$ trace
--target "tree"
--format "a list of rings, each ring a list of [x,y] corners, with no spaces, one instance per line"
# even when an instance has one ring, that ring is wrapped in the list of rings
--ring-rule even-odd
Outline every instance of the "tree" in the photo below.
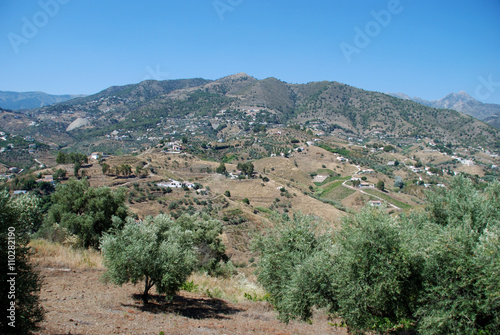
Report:
[[[331,310],[336,309],[335,296],[335,291],[332,285],[333,280],[331,246],[331,241],[329,233],[322,224],[317,222],[312,216],[294,215],[292,219],[277,216],[273,218],[274,226],[259,237],[254,240],[252,248],[260,252],[261,256],[258,266],[258,281],[263,286],[270,296],[270,301],[279,314],[280,319],[287,322],[291,319],[298,318],[305,320],[310,319],[313,307],[327,307]]]
[[[102,163],[101,165],[102,171],[103,174],[107,174],[110,170],[110,166],[106,163]]]
[[[132,167],[128,164],[122,164],[119,169],[121,173],[125,176],[128,176],[132,174]]]
[[[376,185],[376,188],[382,191],[385,189],[385,184],[383,180],[379,180]]]
[[[23,195],[13,198],[5,190],[0,192],[0,254],[4,262],[4,270],[0,272],[0,306],[1,310],[0,331],[4,334],[28,334],[37,328],[37,323],[43,320],[44,312],[39,299],[39,294],[42,283],[40,276],[29,260],[30,250],[28,246],[29,234],[41,216],[39,199],[30,195]],[[17,273],[14,277],[9,273]],[[11,286],[15,284],[15,291]]]
[[[143,302],[147,305],[149,297],[149,290],[155,285],[158,293],[165,294],[170,299],[182,285],[197,266],[212,264],[223,257],[218,257],[224,254],[224,247],[219,236],[222,232],[222,224],[217,220],[212,219],[206,215],[184,215],[175,221],[169,215],[161,214],[155,217],[147,217],[144,221],[136,222],[128,217],[123,229],[114,231],[114,233],[105,234],[101,240],[101,247],[104,257],[104,263],[108,269],[105,275],[105,279],[119,285],[128,282],[135,283],[144,280]]]
[[[219,166],[216,169],[216,173],[221,174],[226,174],[227,172],[226,167],[224,163],[225,162],[221,162]]]
[[[227,197],[231,197],[231,194],[229,190],[226,190],[224,193],[225,196]]]
[[[53,179],[55,180],[64,179],[66,176],[66,170],[62,169],[57,169],[53,175]]]
[[[394,146],[390,145],[386,145],[388,146],[385,146],[383,150],[385,151],[383,152],[390,152],[395,150]]]
[[[384,333],[405,320],[413,320],[421,287],[420,266],[423,260],[414,254],[413,245],[407,241],[412,237],[404,233],[408,231],[401,228],[402,223],[387,215],[382,210],[368,208],[353,217],[344,219],[336,240],[336,251],[333,265],[335,274],[334,284],[338,289],[335,294],[338,305],[338,312],[350,328],[363,331],[374,330]]]
[[[125,196],[122,191],[112,191],[109,187],[91,188],[88,182],[85,178],[81,180],[70,179],[67,184],[60,184],[56,187],[56,191],[52,195],[52,205],[49,209],[44,221],[40,234],[44,237],[54,240],[63,239],[58,242],[64,241],[68,236],[53,236],[54,231],[62,228],[70,234],[77,236],[84,247],[93,247],[97,248],[99,244],[99,239],[102,234],[112,228],[113,224],[112,217],[115,216],[123,220],[127,215],[127,210],[124,204]]]
[[[394,187],[396,187],[400,189],[402,189],[404,187],[404,183],[402,179],[402,177],[398,176],[397,176],[394,183]]]
[[[127,282],[137,283],[144,280],[143,302],[147,305],[149,298],[149,290],[156,285],[157,292],[161,294],[165,293],[170,299],[182,285],[191,273],[196,263],[196,258],[193,243],[192,232],[183,230],[168,216],[162,214],[154,218],[149,217],[143,222],[136,223],[133,219],[128,218],[123,228],[112,234],[105,234],[101,241],[101,246],[107,271],[104,278],[116,284],[121,285]]]
[[[438,188],[427,193],[428,204],[425,210],[417,210],[397,216],[391,216],[376,208],[365,208],[362,212],[343,219],[341,229],[334,234],[318,234],[311,221],[301,224],[284,219],[284,224],[275,224],[273,229],[257,239],[257,248],[261,253],[258,280],[270,294],[271,302],[285,321],[292,318],[309,319],[313,307],[325,307],[343,319],[350,331],[383,333],[414,329],[421,334],[496,334],[500,326],[500,226],[500,182],[494,181],[483,191],[477,190],[471,180],[460,176],[452,179],[448,189]]]
[[[74,176],[77,177],[79,176],[79,171],[81,168],[81,164],[78,162],[74,164]]]
[[[249,205],[250,203],[249,199],[248,198],[244,198],[242,201],[243,203]]]
[[[56,163],[59,164],[66,164],[67,160],[66,155],[64,152],[60,151],[59,151],[56,159]]]
[[[244,175],[251,177],[254,171],[254,165],[250,162],[246,162],[248,163],[238,163],[237,168],[239,170],[241,170]]]

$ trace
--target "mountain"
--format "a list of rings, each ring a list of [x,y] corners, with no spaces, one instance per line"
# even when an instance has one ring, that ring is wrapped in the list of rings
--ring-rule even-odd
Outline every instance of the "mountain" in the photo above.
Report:
[[[489,116],[483,120],[485,122],[498,129],[500,129],[500,114],[497,114]]]
[[[463,91],[456,93],[451,93],[439,100],[428,101],[417,97],[412,98],[405,94],[401,93],[387,93],[390,95],[407,100],[411,100],[424,105],[436,108],[441,108],[457,110],[480,120],[484,120],[489,117],[496,114],[500,116],[500,105],[483,103],[475,99]]]
[[[148,80],[137,84],[111,87],[96,94],[26,112],[29,116],[41,121],[72,139],[62,144],[77,145],[86,148],[100,144],[110,151],[114,148],[139,149],[155,139],[181,134],[204,141],[230,137],[239,138],[251,135],[253,130],[293,124],[300,124],[317,132],[344,138],[390,137],[404,142],[426,137],[445,143],[454,143],[464,145],[478,145],[494,147],[500,143],[499,131],[469,116],[452,109],[438,109],[377,92],[367,91],[341,83],[325,81],[302,84],[290,84],[272,77],[259,80],[243,72],[216,80],[209,80],[198,78],[161,81]],[[78,119],[86,124],[82,127],[67,127]]]
[[[20,92],[0,91],[0,107],[5,109],[16,110],[39,108],[50,105],[66,101],[75,98],[85,96],[83,95],[53,95],[42,92]]]

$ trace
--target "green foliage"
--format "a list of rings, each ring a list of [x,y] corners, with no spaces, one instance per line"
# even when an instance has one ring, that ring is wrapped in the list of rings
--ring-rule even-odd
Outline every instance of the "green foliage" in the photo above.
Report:
[[[459,176],[452,180],[449,189],[437,188],[428,194],[428,205],[425,211],[414,211],[398,216],[390,216],[378,209],[366,208],[362,212],[343,220],[341,230],[333,235],[320,235],[312,218],[286,221],[275,224],[275,228],[256,240],[257,249],[261,252],[258,279],[270,295],[270,300],[284,321],[294,318],[310,319],[312,307],[325,307],[342,318],[352,332],[376,331],[382,333],[414,328],[421,334],[495,334],[500,328],[500,209],[500,182],[494,181],[483,191],[477,190],[469,179]]]
[[[12,198],[6,191],[0,191],[0,254],[4,262],[4,270],[0,272],[0,305],[1,311],[0,330],[2,334],[29,334],[37,328],[37,323],[43,320],[44,312],[39,302],[39,293],[42,283],[40,275],[33,267],[29,260],[30,250],[27,246],[29,239],[29,232],[33,229],[34,223],[40,216],[40,201],[32,195],[23,195]],[[15,289],[11,291],[11,283],[7,280],[15,279]],[[15,303],[14,314],[7,310],[11,308],[11,302]],[[11,276],[7,273],[16,273],[16,276]]]
[[[80,166],[84,163],[88,163],[88,157],[85,155],[80,153],[74,152],[67,154],[61,151],[57,155],[56,159],[56,163],[61,164],[79,164]]]
[[[58,185],[55,192],[52,195],[52,206],[50,207],[40,232],[41,236],[51,237],[51,231],[59,226],[66,229],[69,233],[75,235],[80,239],[83,246],[88,247],[98,247],[99,239],[103,232],[107,231],[113,226],[112,217],[115,216],[123,220],[127,215],[127,210],[124,204],[125,196],[121,191],[115,192],[106,187],[96,188],[91,188],[87,180],[85,179],[79,181],[72,179],[68,183]]]
[[[337,292],[337,296],[339,307],[338,311],[352,329],[386,331],[405,319],[411,319],[416,309],[416,303],[420,290],[420,258],[414,255],[411,246],[406,240],[410,237],[403,234],[405,230],[398,221],[378,210],[366,209],[354,217],[345,219],[342,224],[342,229],[336,238],[337,246],[335,257],[336,285],[341,288]]]
[[[384,181],[380,180],[379,180],[376,185],[376,186],[378,189],[383,191],[385,189],[385,185]]]
[[[226,167],[224,163],[225,162],[221,162],[219,166],[216,169],[216,173],[221,174],[226,174],[227,172]]]
[[[401,189],[404,187],[404,183],[401,177],[399,176],[397,176],[394,183],[394,187]]]
[[[319,144],[318,146],[330,152],[335,153],[336,153],[342,156],[347,157],[350,155],[350,151],[344,148],[332,148],[329,146],[325,144]]]
[[[237,169],[242,171],[244,175],[251,177],[254,171],[254,165],[250,162],[246,162],[248,163],[238,163],[237,168]]]
[[[66,176],[66,170],[62,169],[57,169],[53,175],[53,179],[55,180],[64,179]]]
[[[391,152],[395,150],[394,146],[390,145],[388,145],[384,147],[383,151],[386,152]]]
[[[161,214],[155,217],[147,217],[144,221],[136,222],[128,217],[123,229],[104,234],[101,240],[101,248],[103,252],[105,265],[108,269],[105,279],[119,285],[128,282],[136,283],[145,280],[145,288],[143,294],[144,303],[148,303],[149,291],[155,285],[159,294],[166,294],[169,299],[182,287],[189,288],[186,284],[186,280],[195,268],[213,273],[220,270],[220,263],[227,260],[224,254],[225,248],[220,238],[223,224],[205,214],[188,215],[184,214],[174,221],[169,215]]]
[[[107,271],[104,276],[105,280],[121,285],[127,282],[137,283],[144,280],[143,302],[147,305],[149,297],[149,291],[154,285],[159,294],[166,294],[169,299],[180,289],[196,265],[196,256],[194,246],[193,232],[184,229],[169,216],[161,214],[154,218],[149,217],[144,221],[136,223],[134,219],[128,218],[122,230],[116,230],[114,234],[104,234],[101,241],[101,246]]]
[[[311,318],[313,306],[334,308],[335,304],[334,290],[331,284],[333,275],[330,252],[331,244],[327,234],[321,232],[320,226],[310,217],[295,214],[291,220],[275,217],[274,227],[255,240],[253,247],[261,253],[261,257],[258,267],[258,279],[269,294],[269,300],[277,310],[281,319],[287,322],[291,319],[297,317],[306,320]]]
[[[249,205],[250,203],[249,199],[248,198],[244,198],[242,201],[243,203]]]
[[[226,190],[224,193],[225,196],[227,197],[231,197],[231,194],[229,190]]]
[[[221,269],[223,263],[229,261],[225,253],[225,247],[220,237],[223,231],[223,226],[221,222],[205,213],[196,213],[192,215],[184,214],[177,219],[176,224],[180,225],[185,230],[192,232],[193,243],[197,251],[196,255],[198,260],[195,266],[196,270],[205,271],[212,275],[225,274]]]

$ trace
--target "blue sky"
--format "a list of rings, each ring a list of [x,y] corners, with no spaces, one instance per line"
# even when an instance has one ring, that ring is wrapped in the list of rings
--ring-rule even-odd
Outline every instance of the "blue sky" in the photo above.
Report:
[[[278,0],[152,0],[148,1],[56,0],[25,1],[1,0],[0,8],[0,90],[21,91],[42,91],[53,94],[73,93],[92,94],[113,85],[136,83],[146,79],[171,79],[201,77],[213,80],[242,71],[259,79],[274,77],[290,83],[301,83],[324,80],[341,82],[368,90],[384,92],[400,92],[430,100],[441,98],[451,92],[465,91],[483,102],[500,103],[500,1],[424,0],[345,1],[329,0],[308,1]]]

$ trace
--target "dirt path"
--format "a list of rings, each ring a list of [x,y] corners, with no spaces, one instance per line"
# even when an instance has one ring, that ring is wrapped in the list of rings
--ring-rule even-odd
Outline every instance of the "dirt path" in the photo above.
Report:
[[[266,302],[248,302],[235,304],[219,299],[213,299],[197,294],[183,292],[168,303],[157,296],[152,299],[152,303],[144,307],[139,296],[141,286],[125,285],[121,287],[104,284],[100,279],[102,270],[91,270],[56,268],[43,267],[43,265],[39,267],[44,279],[41,295],[41,301],[46,311],[46,319],[41,325],[42,329],[36,334],[158,334],[162,331],[166,334],[273,334],[347,334],[345,329],[332,327],[323,313],[315,317],[313,325],[300,322],[292,322],[286,325],[277,321],[276,314]]]
[[[342,183],[342,186],[346,187],[359,192],[366,195],[377,198],[378,199],[387,203],[394,208],[398,210],[402,210],[401,208],[393,204],[382,198],[372,194],[365,192],[362,190],[358,188],[353,187],[345,184],[345,183],[350,180],[347,180]]]

